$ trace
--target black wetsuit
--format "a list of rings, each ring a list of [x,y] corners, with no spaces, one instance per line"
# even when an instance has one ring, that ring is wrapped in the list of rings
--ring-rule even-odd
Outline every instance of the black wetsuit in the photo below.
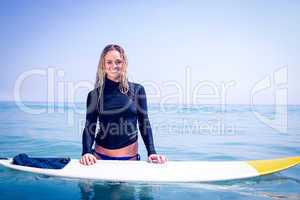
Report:
[[[85,127],[83,132],[82,141],[83,146],[82,155],[93,152],[92,147],[95,141],[97,145],[110,149],[118,149],[129,145],[137,141],[138,137],[137,122],[138,122],[140,131],[148,153],[148,155],[156,153],[154,146],[152,132],[147,112],[147,104],[145,90],[142,85],[135,83],[129,82],[129,90],[127,94],[122,93],[119,88],[119,83],[106,78],[105,77],[103,94],[99,100],[99,90],[96,88],[88,93],[86,119]],[[97,121],[99,121],[99,130],[96,135],[95,133]]]

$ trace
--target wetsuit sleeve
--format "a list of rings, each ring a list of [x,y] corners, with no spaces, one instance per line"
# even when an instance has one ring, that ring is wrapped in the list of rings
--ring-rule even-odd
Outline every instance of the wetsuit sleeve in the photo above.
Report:
[[[92,153],[92,149],[94,142],[95,138],[95,134],[97,122],[98,115],[97,106],[97,98],[98,100],[97,94],[95,91],[91,91],[88,95],[86,105],[86,118],[85,127],[83,131],[82,138],[82,147],[83,147],[82,151],[82,155],[86,154],[87,153]]]
[[[146,147],[148,154],[148,156],[152,154],[156,154],[155,148],[154,145],[152,131],[149,118],[148,119],[147,103],[145,90],[143,86],[139,85],[137,88],[137,109],[138,119],[139,129]]]

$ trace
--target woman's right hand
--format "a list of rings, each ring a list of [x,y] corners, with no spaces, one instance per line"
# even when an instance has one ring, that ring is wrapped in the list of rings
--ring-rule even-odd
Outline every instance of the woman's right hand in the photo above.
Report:
[[[93,154],[87,153],[85,154],[81,157],[81,158],[79,162],[84,165],[92,165],[96,163],[97,159]]]

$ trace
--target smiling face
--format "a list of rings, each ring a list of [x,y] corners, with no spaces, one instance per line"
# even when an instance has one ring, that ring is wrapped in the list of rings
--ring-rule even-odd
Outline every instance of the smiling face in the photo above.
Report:
[[[123,70],[124,65],[124,61],[122,58],[120,53],[116,50],[110,50],[112,51],[108,51],[106,55],[104,57],[104,70],[108,78],[111,80],[118,82],[120,81],[120,77]]]

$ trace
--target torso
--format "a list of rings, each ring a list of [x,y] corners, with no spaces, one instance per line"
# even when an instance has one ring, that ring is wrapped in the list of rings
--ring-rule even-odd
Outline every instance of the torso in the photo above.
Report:
[[[99,153],[104,154],[108,156],[115,157],[129,156],[137,154],[138,149],[137,146],[137,137],[138,133],[137,124],[137,109],[135,103],[132,98],[125,94],[121,93],[119,88],[119,84],[110,80],[106,79],[103,94],[98,108],[99,120],[99,130],[97,134],[95,139],[96,143],[95,146],[95,150]]]
[[[137,154],[138,152],[138,141],[134,142],[134,143],[122,148],[116,149],[108,149],[103,147],[96,144],[95,145],[95,151],[102,154],[112,157],[122,157],[133,156]]]
[[[119,91],[118,84],[106,79],[102,97],[98,102],[99,91],[96,89],[91,95],[88,108],[91,108],[87,114],[87,120],[90,120],[93,124],[97,123],[97,117],[99,121],[99,130],[96,135],[95,140],[95,151],[94,155],[99,159],[96,153],[102,154],[111,157],[133,157],[138,154],[138,133],[137,120],[139,119],[139,125],[147,150],[155,153],[151,129],[147,115],[147,108],[144,88],[137,84],[131,83],[131,89],[129,95],[125,95]],[[83,143],[86,147],[92,145],[87,142],[87,144]],[[91,126],[89,127],[84,127],[86,132]]]

